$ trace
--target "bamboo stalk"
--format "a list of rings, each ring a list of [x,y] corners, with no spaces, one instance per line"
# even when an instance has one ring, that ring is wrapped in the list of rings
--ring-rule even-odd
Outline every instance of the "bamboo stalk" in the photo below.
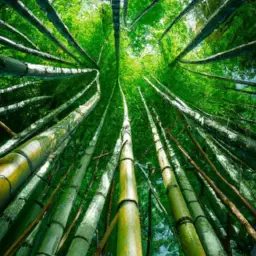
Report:
[[[117,255],[128,256],[142,256],[141,233],[140,222],[138,204],[138,198],[136,184],[136,180],[134,170],[134,159],[133,154],[132,143],[131,128],[129,118],[128,107],[125,96],[122,89],[120,83],[119,86],[122,97],[124,109],[124,124],[122,132],[122,139],[127,142],[122,149],[120,157],[120,163],[119,170],[120,174],[119,178],[120,184],[120,191],[118,203],[119,218],[118,221],[117,246]]]
[[[172,140],[173,140],[180,150],[186,157],[189,161],[195,168],[196,171],[202,175],[207,182],[221,199],[223,202],[236,217],[242,225],[244,225],[247,231],[254,240],[256,240],[256,232],[249,222],[248,221],[241,212],[237,209],[236,205],[229,200],[225,195],[216,185],[202,170],[192,159],[189,155],[177,140],[170,132],[168,129],[168,134]]]
[[[220,255],[225,256],[226,254],[218,238],[205,215],[198,198],[195,193],[193,188],[190,183],[183,168],[182,168],[173,148],[167,138],[167,136],[159,117],[154,108],[153,107],[153,111],[160,128],[163,137],[166,145],[169,152],[170,161],[174,167],[174,171],[180,186],[181,192],[182,192],[188,206],[194,222],[196,229],[207,255],[211,256]]]
[[[148,237],[147,238],[147,245],[146,256],[150,256],[151,254],[152,232],[152,191],[149,187],[148,194],[148,229],[147,233]],[[150,169],[149,171],[149,175],[152,176],[153,172],[153,169]]]
[[[16,252],[20,245],[26,238],[39,222],[47,211],[51,205],[53,199],[55,195],[58,191],[64,181],[71,170],[73,166],[73,164],[72,164],[64,176],[58,184],[50,196],[49,200],[47,202],[40,213],[37,217],[27,228],[24,232],[12,245],[5,253],[4,256],[10,256],[14,254]]]
[[[20,109],[25,107],[34,103],[34,104],[37,103],[48,100],[52,98],[51,96],[37,96],[39,97],[35,97],[25,100],[21,101],[17,103],[2,107],[0,107],[0,115],[4,115],[20,110]]]
[[[178,231],[182,247],[185,255],[206,255],[196,231],[194,224],[178,184],[173,170],[169,162],[168,158],[166,154],[159,135],[155,124],[146,102],[139,88],[140,95],[145,108],[152,131],[153,137],[155,143],[156,151],[160,167],[165,188],[167,193],[169,204],[176,222],[176,226]]]
[[[188,53],[194,49],[197,46],[204,40],[229,17],[244,3],[245,3],[245,0],[225,0],[225,2],[213,13],[204,26],[200,29],[196,35],[188,44],[181,53],[177,56],[173,62],[174,63],[182,58]]]
[[[175,95],[172,93],[174,99],[172,99],[166,94],[159,90],[148,78],[144,77],[144,79],[161,97],[175,108],[179,110],[191,119],[195,121],[201,127],[210,131],[214,131],[219,137],[226,141],[235,145],[239,148],[243,148],[253,155],[256,153],[256,141],[236,131],[230,129],[222,125],[213,119],[208,116],[198,112],[189,107],[188,105]],[[166,86],[161,86],[164,88]]]
[[[85,153],[80,160],[79,168],[74,172],[68,185],[64,190],[60,198],[59,202],[55,207],[52,214],[52,218],[45,233],[44,237],[41,242],[38,250],[38,254],[44,254],[51,255],[56,254],[57,249],[62,237],[64,233],[64,228],[66,228],[67,223],[76,198],[79,190],[81,186],[88,167],[90,163],[102,130],[108,111],[115,89],[114,87],[111,94],[104,112],[97,129],[94,135],[85,151]]]
[[[46,36],[59,47],[66,53],[79,63],[81,64],[81,61],[60,41],[54,35],[47,27],[45,27],[41,21],[20,1],[12,0],[3,0],[6,4],[10,6],[21,16],[29,22],[38,30],[43,34]]]
[[[0,20],[0,27],[4,27],[5,28],[14,34],[17,34],[19,36],[25,41],[33,48],[37,50],[39,50],[39,48],[25,35],[19,31],[9,24],[5,22],[2,20]]]
[[[95,232],[96,228],[98,222],[105,203],[106,197],[110,188],[111,182],[113,178],[115,170],[117,166],[122,146],[122,141],[120,136],[117,141],[112,155],[108,163],[102,176],[95,194],[87,210],[84,215],[82,220],[77,230],[66,255],[69,256],[74,256],[78,255],[83,256],[87,254],[91,241]]]
[[[51,22],[56,28],[59,32],[69,43],[69,44],[73,45],[80,54],[85,57],[85,59],[89,61],[95,68],[98,68],[97,64],[79,44],[70,32],[68,28],[63,22],[61,18],[54,8],[53,7],[50,1],[46,0],[37,0],[37,2],[41,9],[46,13],[48,18]]]
[[[160,42],[163,38],[171,29],[176,23],[192,9],[193,9],[193,7],[199,2],[203,0],[191,0],[191,2],[180,12],[168,26],[163,33],[160,38],[159,41]]]
[[[55,77],[61,78],[68,77],[89,72],[96,71],[95,69],[90,69],[66,68],[47,66],[22,62],[22,61],[5,56],[0,56],[0,75],[16,76],[39,77],[42,79],[57,78]]]
[[[145,15],[160,1],[158,0],[153,0],[152,3],[143,10],[142,11],[132,22],[129,27],[129,29],[133,29],[131,28],[134,27],[135,24]]]
[[[39,83],[36,81],[34,82],[26,82],[19,84],[7,87],[7,88],[0,89],[0,94],[2,94],[12,92],[18,89],[23,88],[24,88],[31,85]]]
[[[115,42],[116,60],[116,68],[117,80],[118,78],[119,70],[120,46],[120,0],[112,0],[111,2],[113,19],[114,33]]]
[[[71,137],[70,135],[58,148],[54,153],[50,154],[45,162],[39,169],[34,176],[27,184],[17,195],[8,206],[4,211],[0,219],[0,225],[1,229],[0,236],[0,242],[3,238],[7,233],[8,231],[17,220],[19,217],[22,211],[27,204],[33,200],[34,196],[37,192],[42,190],[47,181],[47,177],[52,173],[51,171],[56,160],[62,153],[65,149]]]
[[[26,53],[30,55],[34,55],[42,58],[60,63],[61,63],[72,65],[76,65],[73,63],[57,57],[48,53],[37,50],[30,48],[27,47],[21,44],[19,44],[15,42],[10,39],[0,36],[0,44],[7,46],[18,51]]]
[[[237,57],[243,55],[250,54],[256,51],[256,41],[252,41],[252,42],[238,46],[229,50],[222,52],[216,54],[206,58],[197,60],[185,60],[183,59],[179,60],[179,62],[189,64],[205,64],[220,61]]]
[[[218,171],[216,167],[212,162],[204,151],[201,146],[191,133],[188,125],[183,118],[180,112],[178,110],[178,115],[185,129],[187,134],[193,143],[198,149],[201,154],[205,159],[207,161],[211,168],[215,173],[228,188],[231,189],[242,202],[252,214],[256,217],[256,209],[250,204],[246,198],[242,195],[241,194],[238,189],[227,181],[222,174]]]
[[[231,82],[236,83],[242,84],[250,86],[256,87],[256,82],[251,81],[247,81],[238,79],[234,79],[232,78],[226,77],[215,75],[210,74],[203,72],[199,72],[188,68],[182,67],[183,69],[196,74],[210,78],[222,80]]]

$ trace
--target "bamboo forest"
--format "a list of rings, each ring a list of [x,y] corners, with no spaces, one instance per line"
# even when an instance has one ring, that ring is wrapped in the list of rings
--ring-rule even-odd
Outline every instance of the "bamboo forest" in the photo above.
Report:
[[[256,0],[0,0],[0,256],[86,256],[240,256],[245,255],[256,256]]]

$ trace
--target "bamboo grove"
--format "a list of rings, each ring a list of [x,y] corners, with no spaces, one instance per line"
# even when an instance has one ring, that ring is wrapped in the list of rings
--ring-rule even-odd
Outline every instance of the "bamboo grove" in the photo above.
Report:
[[[53,255],[116,255],[120,256],[161,255],[211,256],[252,255],[256,254],[256,117],[255,113],[256,30],[256,1],[232,0],[154,0],[130,1],[32,0],[0,0],[0,255],[8,256]]]

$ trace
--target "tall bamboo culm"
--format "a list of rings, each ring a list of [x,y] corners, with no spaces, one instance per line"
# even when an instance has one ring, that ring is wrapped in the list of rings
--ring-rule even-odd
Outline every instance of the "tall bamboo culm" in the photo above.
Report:
[[[120,159],[120,192],[118,204],[119,217],[118,222],[117,249],[117,255],[128,256],[142,256],[141,233],[140,222],[138,206],[138,199],[134,169],[134,160],[132,147],[132,143],[131,130],[128,112],[128,108],[125,96],[120,85],[119,85],[123,100],[124,110],[124,127],[122,133],[122,138],[125,144],[122,149]]]
[[[174,171],[178,181],[182,193],[190,211],[195,226],[203,246],[207,255],[212,256],[218,255],[222,256],[227,255],[222,245],[210,224],[198,200],[193,188],[190,183],[183,168],[182,168],[173,148],[167,138],[166,133],[163,127],[157,112],[153,109],[154,114],[161,130],[161,132],[168,150],[171,163],[174,168]]]
[[[201,256],[206,255],[197,233],[185,201],[182,194],[173,171],[166,154],[155,124],[146,102],[139,88],[139,92],[145,107],[150,124],[152,131],[159,163],[161,169],[164,185],[166,189],[169,202],[174,218],[176,222],[176,226],[180,239],[183,250],[186,256],[195,256],[193,255]]]

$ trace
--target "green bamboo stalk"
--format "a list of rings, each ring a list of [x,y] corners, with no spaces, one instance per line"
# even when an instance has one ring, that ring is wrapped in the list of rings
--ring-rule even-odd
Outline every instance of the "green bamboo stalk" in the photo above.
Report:
[[[96,68],[98,67],[96,63],[86,52],[79,44],[70,32],[68,28],[63,22],[61,18],[54,8],[53,7],[50,1],[46,0],[37,0],[38,5],[40,6],[42,10],[46,12],[48,18],[53,24],[59,32],[69,43],[70,44],[74,46],[79,53],[83,56]]]
[[[25,107],[34,103],[34,104],[37,103],[48,100],[52,98],[51,96],[37,96],[39,97],[35,97],[25,100],[21,101],[17,103],[2,107],[0,107],[0,115],[4,115],[20,110],[20,109]]]
[[[179,110],[188,117],[197,123],[201,127],[210,131],[214,131],[219,137],[228,142],[235,145],[239,148],[243,147],[243,150],[247,150],[252,155],[256,153],[256,141],[236,131],[230,129],[222,125],[213,119],[208,116],[198,112],[189,107],[188,105],[175,95],[171,92],[172,99],[166,94],[159,90],[148,78],[144,77],[144,80],[167,102],[175,108]],[[167,88],[164,85],[160,84],[163,88]]]
[[[193,73],[201,75],[206,77],[215,79],[219,80],[228,81],[233,83],[237,83],[246,85],[256,87],[256,82],[251,81],[247,81],[243,80],[230,78],[221,76],[214,75],[203,72],[199,72],[194,70],[182,67],[183,69]]]
[[[197,130],[200,135],[204,140],[216,157],[221,166],[232,182],[234,184],[238,187],[239,187],[239,192],[235,194],[240,194],[241,193],[250,203],[244,203],[252,213],[255,217],[255,212],[256,212],[255,208],[256,204],[255,199],[256,201],[256,197],[254,196],[256,191],[244,180],[240,177],[240,173],[243,171],[240,169],[234,164],[232,162],[225,154],[222,150],[218,148],[218,147],[211,138],[211,136],[207,135],[203,130],[198,127],[197,126]],[[244,202],[243,198],[244,197],[240,196],[238,197]],[[250,206],[250,205],[251,204],[255,207]]]
[[[69,135],[64,141],[58,148],[56,151],[49,155],[47,159],[43,165],[39,169],[33,177],[27,184],[15,197],[2,214],[0,218],[0,242],[2,240],[9,230],[14,222],[19,218],[21,212],[24,208],[28,202],[30,202],[37,192],[41,193],[41,191],[46,183],[45,181],[49,175],[51,171],[54,164],[61,154],[65,149],[70,139]]]
[[[34,81],[32,82],[26,82],[19,84],[7,87],[8,88],[0,89],[0,95],[6,93],[12,92],[18,90],[16,89],[24,88],[31,85],[36,84],[40,81]]]
[[[2,75],[17,76],[40,77],[43,79],[56,78],[56,77],[60,78],[72,76],[89,72],[95,71],[95,69],[88,69],[66,68],[47,66],[22,62],[22,61],[5,56],[0,56],[0,76]]]
[[[0,151],[0,157],[1,157],[8,153],[12,150],[14,149],[24,141],[29,138],[37,132],[48,124],[58,115],[73,104],[75,101],[81,97],[94,85],[95,81],[98,87],[99,83],[99,74],[98,71],[96,76],[89,85],[86,86],[83,90],[79,92],[74,96],[70,99],[54,110],[45,116],[29,126],[20,133],[15,136],[2,145],[1,144]]]
[[[245,3],[245,0],[225,0],[225,1],[212,15],[208,20],[204,26],[200,29],[196,35],[189,43],[181,53],[177,56],[173,62],[175,62],[181,59],[182,58],[196,47],[206,38],[216,29],[229,17],[244,3]]]
[[[165,35],[169,32],[174,25],[183,17],[192,9],[193,9],[196,4],[201,1],[203,0],[193,0],[180,12],[168,26],[163,33],[160,38],[159,41],[161,41]]]
[[[56,149],[70,133],[73,130],[87,117],[96,106],[100,98],[100,90],[99,86],[97,92],[85,103],[81,105],[68,115],[68,116],[58,123],[40,134],[31,139],[4,157],[0,159],[0,211],[4,208],[11,198],[25,181],[43,162],[47,158],[51,152],[55,151]]]
[[[120,83],[119,85],[123,101],[124,109],[124,124],[122,134],[122,138],[126,143],[122,149],[120,159],[120,191],[118,203],[119,218],[118,221],[117,246],[117,255],[128,256],[142,256],[141,233],[140,222],[138,206],[138,200],[136,184],[136,180],[134,170],[134,160],[132,146],[131,128],[129,118],[128,108],[125,96],[123,92]]]
[[[108,163],[102,176],[95,194],[83,217],[82,221],[79,225],[71,244],[66,255],[69,256],[74,256],[78,255],[83,256],[87,254],[89,247],[97,226],[102,211],[106,200],[107,195],[109,191],[114,174],[115,170],[117,167],[123,142],[120,135],[115,146],[114,151]]]
[[[8,47],[16,50],[22,52],[32,55],[38,56],[44,59],[45,59],[57,62],[58,63],[62,63],[71,65],[75,65],[74,63],[70,62],[52,55],[48,53],[29,48],[21,44],[19,44],[13,41],[12,40],[2,36],[0,36],[0,44],[4,45]]]
[[[256,50],[256,41],[252,41],[252,42],[238,46],[229,50],[222,52],[216,54],[203,59],[195,60],[185,60],[183,59],[179,60],[179,62],[187,64],[205,64],[209,63],[216,62],[237,57],[244,55],[251,54],[255,52]]]
[[[222,246],[222,245],[214,231],[205,215],[203,210],[198,200],[193,188],[190,183],[183,168],[182,168],[173,148],[167,138],[166,133],[163,127],[159,117],[154,108],[153,107],[153,111],[158,123],[160,128],[166,145],[169,152],[171,162],[174,167],[174,171],[180,186],[181,191],[184,197],[190,211],[195,226],[203,246],[207,255],[211,256],[220,255],[226,255],[225,251]]]
[[[116,60],[116,69],[117,79],[118,77],[119,71],[119,67],[120,49],[120,0],[112,0],[111,4],[112,6],[113,19],[114,33],[115,42]]]
[[[46,232],[40,244],[37,254],[50,255],[56,254],[58,247],[66,227],[71,211],[85,175],[91,160],[101,133],[108,111],[112,98],[114,93],[115,87],[114,87],[98,127],[83,156],[80,160],[80,166],[74,173],[71,178],[70,182],[68,182],[68,186],[64,189],[54,210],[53,211],[53,215],[51,219]]]
[[[37,50],[39,50],[39,48],[25,35],[19,31],[9,24],[5,22],[2,20],[0,20],[0,27],[4,27],[5,28],[14,34],[18,35],[20,37],[25,41],[33,48]]]
[[[153,7],[160,1],[158,0],[153,0],[153,2],[142,11],[132,22],[129,27],[129,29],[132,29],[137,22],[152,9],[153,9]]]
[[[66,53],[79,63],[81,64],[81,62],[71,51],[67,49],[65,45],[55,37],[53,33],[46,27],[43,24],[26,6],[20,1],[12,0],[3,0],[4,2],[5,3],[10,6],[21,16],[29,22],[38,30],[43,34],[46,36],[59,47]]]
[[[197,233],[188,209],[178,184],[172,168],[167,157],[155,124],[146,102],[139,88],[140,95],[145,108],[152,131],[153,137],[155,143],[158,159],[162,174],[164,185],[167,191],[168,200],[175,220],[181,243],[183,250],[185,255],[206,255]]]
[[[124,4],[123,9],[124,9],[123,16],[125,26],[127,26],[127,17],[129,2],[129,0],[124,0]]]

